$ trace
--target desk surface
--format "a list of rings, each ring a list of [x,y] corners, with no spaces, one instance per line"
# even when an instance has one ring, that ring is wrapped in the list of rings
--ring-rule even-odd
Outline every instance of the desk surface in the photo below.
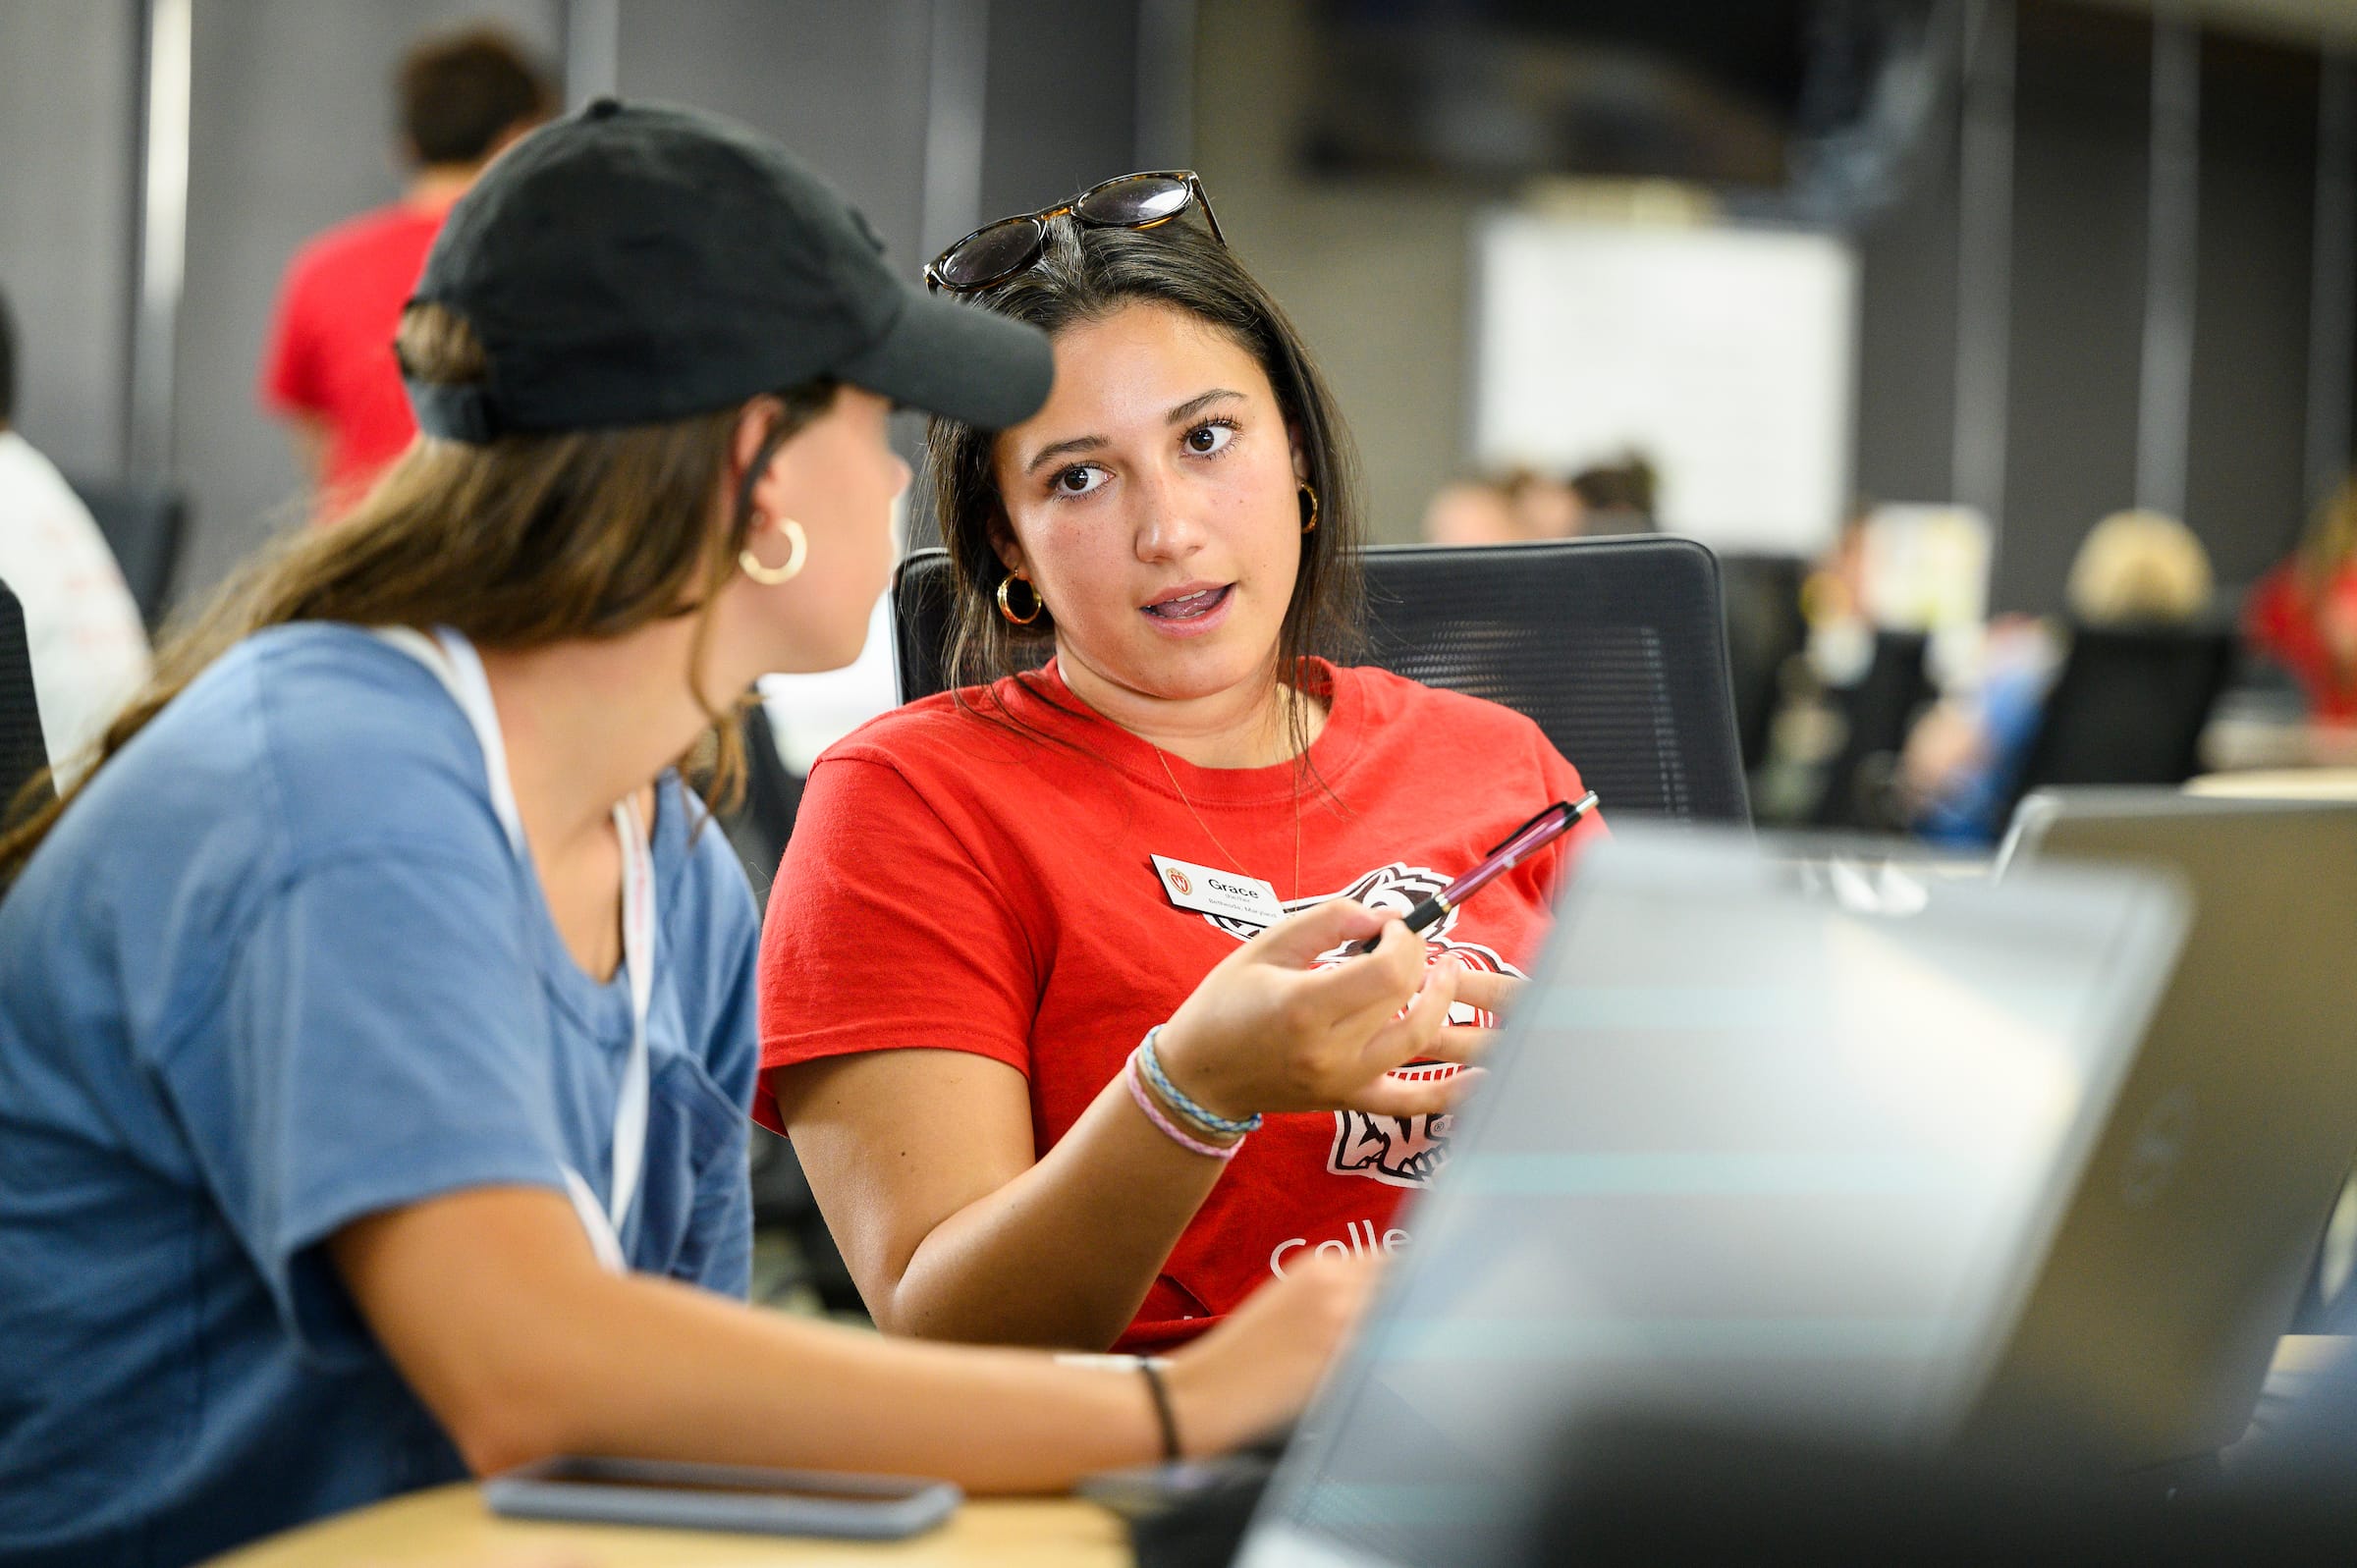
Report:
[[[322,1568],[360,1563],[370,1568],[731,1568],[737,1565],[805,1568],[882,1563],[911,1568],[1130,1568],[1124,1529],[1111,1514],[1076,1498],[968,1501],[946,1528],[906,1542],[874,1544],[503,1520],[488,1512],[473,1486],[460,1484],[414,1493],[273,1538],[215,1561],[210,1568]],[[2324,1336],[2287,1336],[2278,1347],[2262,1399],[2262,1427],[2270,1404],[2287,1407],[2349,1341]]]
[[[211,1568],[309,1568],[364,1564],[368,1568],[814,1568],[818,1565],[893,1564],[903,1568],[1127,1568],[1131,1561],[1123,1525],[1111,1513],[1076,1499],[968,1501],[943,1529],[902,1543],[865,1543],[506,1520],[490,1514],[472,1485],[458,1484],[409,1495],[284,1534],[216,1560]]]
[[[2338,767],[2254,771],[2206,775],[2190,782],[2185,787],[2194,794],[2227,797],[2336,800],[2357,799],[2357,768]]]

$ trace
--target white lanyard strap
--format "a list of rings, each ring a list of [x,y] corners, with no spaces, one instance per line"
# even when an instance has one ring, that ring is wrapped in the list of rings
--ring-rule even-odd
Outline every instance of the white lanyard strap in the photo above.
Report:
[[[648,837],[633,802],[626,800],[613,809],[623,861],[624,963],[630,990],[632,1020],[631,1044],[618,1094],[612,1154],[611,1221],[617,1240],[630,1209],[642,1172],[649,1118],[650,1065],[647,1033],[656,942],[656,890]]]
[[[623,961],[629,984],[632,1020],[631,1042],[618,1093],[612,1142],[612,1180],[607,1205],[600,1207],[587,1180],[569,1164],[564,1168],[568,1192],[601,1264],[615,1272],[629,1271],[620,1238],[642,1174],[649,1116],[650,1067],[647,1029],[655,958],[656,892],[649,838],[633,803],[625,799],[612,809],[622,859]],[[439,626],[431,639],[409,627],[381,627],[374,634],[418,661],[441,681],[466,716],[483,753],[491,802],[517,859],[529,870],[528,852],[507,764],[503,735],[484,668],[471,642],[454,629]]]

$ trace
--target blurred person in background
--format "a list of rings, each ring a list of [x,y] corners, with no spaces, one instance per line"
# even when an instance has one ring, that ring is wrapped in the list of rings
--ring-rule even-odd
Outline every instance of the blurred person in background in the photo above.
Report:
[[[2338,725],[2357,724],[2357,477],[2346,481],[2314,517],[2294,556],[2275,568],[2254,587],[2244,613],[2244,632],[2253,646],[2287,669],[2302,685],[2313,721]]]
[[[314,238],[295,256],[285,276],[261,373],[261,400],[293,432],[312,498],[312,519],[327,523],[343,515],[416,432],[389,345],[444,216],[495,156],[551,113],[556,97],[547,80],[508,34],[485,27],[425,39],[405,56],[395,76],[402,163],[411,171],[403,196],[391,205],[357,216]]]
[[[1497,474],[1453,482],[1434,494],[1425,511],[1421,531],[1429,542],[1448,545],[1483,545],[1574,537],[1582,531],[1581,502],[1570,486],[1525,465]]]
[[[49,460],[14,430],[19,353],[6,297],[0,295],[0,576],[22,603],[45,748],[52,766],[70,778],[79,756],[150,674],[150,651],[138,611],[109,547],[89,512]]]
[[[1829,769],[1848,738],[1848,724],[1841,711],[1843,696],[1863,679],[1873,659],[1876,631],[1866,604],[1867,534],[1874,504],[1861,498],[1852,504],[1832,545],[1812,564],[1799,588],[1797,609],[1804,631],[1802,647],[1779,668],[1766,755],[1751,781],[1755,815],[1763,822],[1790,824],[1810,820],[1830,784]]]
[[[1427,543],[1452,546],[1470,546],[1507,542],[1518,537],[1510,500],[1501,484],[1487,477],[1455,480],[1434,493],[1426,505],[1420,529]]]
[[[1577,533],[1584,537],[1658,532],[1657,507],[1658,477],[1651,460],[1632,449],[1616,461],[1592,465],[1572,476],[1567,488],[1578,504]]]
[[[1976,687],[1967,694],[1943,698],[1918,721],[1901,755],[1897,783],[1921,836],[1934,841],[1976,845],[1994,842],[2006,826],[1999,817],[2037,731],[2048,693],[2068,646],[2062,630],[2036,617],[2013,616],[1995,621],[1988,631]],[[2093,527],[2076,554],[2066,583],[2066,604],[2073,623],[2090,627],[2161,627],[2191,623],[2208,610],[2214,585],[2212,565],[2198,538],[2180,520],[2153,511],[2110,514]]]

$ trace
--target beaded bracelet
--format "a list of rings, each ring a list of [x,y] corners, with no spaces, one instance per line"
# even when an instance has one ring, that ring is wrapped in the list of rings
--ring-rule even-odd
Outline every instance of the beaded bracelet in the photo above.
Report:
[[[1243,1120],[1222,1117],[1205,1108],[1175,1087],[1162,1066],[1156,1051],[1156,1040],[1162,1026],[1158,1025],[1148,1031],[1133,1054],[1153,1087],[1179,1116],[1211,1134],[1239,1137],[1258,1130],[1263,1125],[1263,1117],[1258,1112]]]
[[[1136,1070],[1138,1057],[1134,1053],[1123,1075],[1133,1101],[1156,1128],[1183,1148],[1194,1154],[1222,1161],[1232,1160],[1241,1146],[1241,1139],[1226,1144],[1213,1144],[1194,1137],[1171,1120],[1157,1104]]]

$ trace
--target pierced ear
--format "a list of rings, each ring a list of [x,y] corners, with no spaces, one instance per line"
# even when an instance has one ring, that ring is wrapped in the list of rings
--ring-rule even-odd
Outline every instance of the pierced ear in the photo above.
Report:
[[[1014,535],[1011,523],[1003,507],[994,505],[985,531],[986,542],[993,553],[1011,573],[1022,572],[1026,569],[1027,558]]]
[[[783,406],[774,398],[763,396],[748,401],[740,409],[731,441],[731,459],[734,477],[740,481],[745,470],[758,459],[761,449],[783,412]]]

